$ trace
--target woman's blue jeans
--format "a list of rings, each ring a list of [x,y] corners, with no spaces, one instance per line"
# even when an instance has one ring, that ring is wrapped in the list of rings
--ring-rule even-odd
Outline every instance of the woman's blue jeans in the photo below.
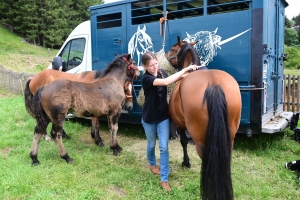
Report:
[[[142,124],[144,128],[146,135],[148,144],[147,145],[147,156],[150,166],[156,166],[155,148],[156,142],[156,136],[157,134],[159,140],[160,158],[160,174],[161,180],[162,182],[166,182],[168,181],[169,169],[169,156],[168,145],[170,130],[170,120],[168,119],[158,123],[145,123],[142,118]]]

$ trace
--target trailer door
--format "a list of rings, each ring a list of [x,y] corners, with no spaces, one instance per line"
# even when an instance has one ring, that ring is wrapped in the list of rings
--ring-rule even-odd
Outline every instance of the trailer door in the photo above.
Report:
[[[114,53],[120,55],[126,53],[127,51],[124,39],[126,38],[126,5],[121,5],[119,6],[115,6],[102,8],[95,10],[91,11],[91,21],[92,43],[92,60],[93,70],[100,70],[105,68],[115,57]]]
[[[262,76],[264,90],[263,97],[263,105],[262,128],[262,132],[271,133],[279,131],[285,127],[287,123],[284,116],[286,115],[290,116],[292,114],[283,112],[283,76],[284,65],[283,61],[284,43],[284,29],[285,17],[284,12],[285,6],[281,0],[264,1],[264,29],[263,42],[265,45],[265,53],[263,56],[263,78]],[[278,115],[280,112],[282,120],[277,120],[282,122],[274,123],[273,117]]]

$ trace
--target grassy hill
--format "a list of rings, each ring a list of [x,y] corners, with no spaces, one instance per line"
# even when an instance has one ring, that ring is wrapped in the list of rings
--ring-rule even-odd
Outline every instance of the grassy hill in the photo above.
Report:
[[[0,66],[4,67],[4,68],[18,72],[37,73],[48,67],[48,66],[52,61],[53,58],[56,54],[58,50],[49,49],[51,50],[49,52],[47,48],[45,48],[24,42],[22,37],[12,33],[4,27],[0,25]]]

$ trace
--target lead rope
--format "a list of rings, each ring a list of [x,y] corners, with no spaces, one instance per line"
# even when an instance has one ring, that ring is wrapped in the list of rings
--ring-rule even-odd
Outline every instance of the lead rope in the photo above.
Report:
[[[161,17],[160,20],[160,36],[162,36],[162,23],[164,23],[164,31],[163,38],[164,36],[162,46],[164,50],[165,43],[166,33],[166,23],[167,25],[166,21],[169,20],[167,18],[168,11],[166,11],[166,16],[165,14],[166,17]]]

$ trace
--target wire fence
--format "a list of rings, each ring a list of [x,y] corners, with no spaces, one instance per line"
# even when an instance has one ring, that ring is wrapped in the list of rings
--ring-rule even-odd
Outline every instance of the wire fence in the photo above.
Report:
[[[23,95],[24,87],[25,89],[25,84],[27,81],[29,77],[33,77],[35,75],[33,74],[29,74],[25,72],[19,73],[20,72],[15,72],[11,70],[5,69],[4,67],[0,66],[0,90],[10,93],[19,95]]]

